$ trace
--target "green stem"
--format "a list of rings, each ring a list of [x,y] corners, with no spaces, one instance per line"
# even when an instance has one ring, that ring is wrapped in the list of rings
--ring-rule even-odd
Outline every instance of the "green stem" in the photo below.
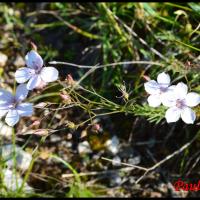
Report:
[[[13,169],[12,170],[15,178],[15,182],[17,189],[18,187],[17,172],[16,168],[17,168],[16,153],[16,139],[15,130],[16,129],[12,128],[12,149],[13,147],[12,151],[13,159],[12,157],[13,161]]]
[[[28,101],[31,102],[37,102],[35,101],[39,100],[43,98],[55,96],[59,96],[59,92],[54,92],[50,93],[44,94],[34,97],[30,97],[32,98]]]
[[[61,158],[57,156],[52,154],[52,155],[49,156],[53,158],[54,158],[61,162],[70,169],[75,176],[75,178],[78,184],[81,184],[81,180],[78,173],[77,172],[72,166]]]

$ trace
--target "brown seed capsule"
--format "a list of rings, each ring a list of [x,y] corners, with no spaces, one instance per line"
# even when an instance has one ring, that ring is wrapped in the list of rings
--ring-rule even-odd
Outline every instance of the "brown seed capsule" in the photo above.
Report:
[[[66,126],[71,129],[75,129],[76,127],[76,126],[73,122],[69,121],[66,123]]]
[[[81,133],[80,139],[81,138],[83,138],[87,136],[87,131],[85,130],[84,129]]]

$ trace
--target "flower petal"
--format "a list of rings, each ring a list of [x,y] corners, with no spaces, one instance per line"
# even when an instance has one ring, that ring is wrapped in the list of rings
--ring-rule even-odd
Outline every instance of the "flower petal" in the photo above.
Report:
[[[187,107],[186,107],[182,110],[181,115],[181,117],[184,122],[188,124],[193,124],[196,118],[196,114],[195,113],[191,108]]]
[[[23,83],[30,79],[32,75],[33,76],[35,74],[35,70],[34,69],[30,69],[30,68],[25,67],[23,68],[18,69],[15,73],[15,78],[18,83]]]
[[[168,123],[175,122],[179,120],[181,114],[181,110],[176,107],[172,107],[170,108],[166,111],[166,112],[165,116],[166,120]]]
[[[44,67],[41,71],[40,75],[43,81],[48,82],[46,83],[56,81],[58,78],[58,70],[56,68],[52,67]]]
[[[160,97],[160,95],[150,95],[147,100],[149,104],[149,106],[153,107],[157,107],[160,106],[161,102]]]
[[[35,76],[31,78],[27,84],[27,88],[28,90],[32,90],[40,85],[41,80],[42,81],[40,76],[39,75],[35,75]]]
[[[31,68],[37,70],[41,69],[43,65],[43,59],[41,57],[36,51],[32,50],[26,54],[25,59],[26,65]]]
[[[159,85],[155,80],[151,80],[147,82],[144,84],[144,85],[146,92],[150,94],[158,94],[160,91]]]
[[[167,90],[167,91],[174,92],[174,91],[176,87],[176,85],[172,85],[168,87]]]
[[[186,95],[187,95],[188,89],[187,85],[182,82],[181,82],[177,84],[174,90],[175,93],[177,97],[177,99],[185,99]]]
[[[186,105],[190,107],[192,107],[197,106],[200,102],[200,95],[194,92],[191,92],[187,94],[186,99]]]
[[[8,109],[0,109],[0,119],[4,116],[5,116],[8,111]]]
[[[41,79],[41,80],[40,84],[35,88],[37,89],[42,89],[49,83],[47,83]],[[40,77],[41,77],[41,76],[40,75]]]
[[[7,116],[6,114],[5,122],[10,126],[14,126],[19,120],[19,115],[17,111],[15,110],[9,110]]]
[[[19,115],[22,116],[31,116],[33,113],[33,104],[29,103],[22,103],[18,105],[16,109]]]
[[[168,87],[170,83],[170,76],[164,72],[163,72],[159,74],[157,78],[157,82],[162,85]]]
[[[9,92],[5,90],[1,89],[0,90],[0,104],[8,104],[13,101],[13,97],[14,98],[12,94]]]
[[[176,95],[173,90],[169,89],[168,91],[167,89],[167,92],[161,94],[161,101],[164,106],[168,107],[172,107],[176,105],[176,98],[177,100]]]
[[[0,103],[0,110],[8,110],[11,105],[11,103]]]
[[[21,84],[17,87],[16,92],[16,93],[15,97],[18,102],[24,100],[27,96],[29,91],[28,90],[26,84]]]

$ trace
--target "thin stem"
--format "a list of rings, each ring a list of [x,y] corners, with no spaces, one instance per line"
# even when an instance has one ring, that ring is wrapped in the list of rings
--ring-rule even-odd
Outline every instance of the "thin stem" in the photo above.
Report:
[[[17,159],[16,154],[16,139],[15,130],[16,129],[12,128],[12,148],[13,148],[12,152],[13,158],[12,157],[13,161],[13,169],[12,170],[15,178],[15,182],[17,189],[18,187],[17,172],[16,167],[17,169],[17,162],[16,157]]]
[[[49,63],[49,64],[53,64],[57,65],[55,64],[66,65],[73,66],[79,68],[83,68],[88,69],[92,68],[97,69],[108,67],[111,67],[119,65],[137,64],[150,65],[155,65],[159,66],[164,67],[164,65],[160,63],[151,61],[131,61],[119,62],[107,64],[104,65],[94,66],[80,65],[72,63],[66,62],[56,61],[52,61],[50,62]]]

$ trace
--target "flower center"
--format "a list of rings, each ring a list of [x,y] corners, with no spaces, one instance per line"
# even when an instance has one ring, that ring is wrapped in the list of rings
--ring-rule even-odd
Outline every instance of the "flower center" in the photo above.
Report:
[[[38,66],[35,67],[35,72],[36,74],[40,74],[41,68]]]
[[[37,62],[33,61],[32,62],[34,66],[35,72],[35,74],[39,74],[41,70],[41,68],[38,64]]]
[[[160,93],[163,93],[167,91],[167,87],[160,87]]]
[[[10,105],[9,106],[10,110],[11,109],[17,108],[16,107],[18,103],[15,99],[14,99]]]
[[[186,105],[185,104],[184,100],[177,99],[176,102],[176,107],[178,108],[182,108]]]

